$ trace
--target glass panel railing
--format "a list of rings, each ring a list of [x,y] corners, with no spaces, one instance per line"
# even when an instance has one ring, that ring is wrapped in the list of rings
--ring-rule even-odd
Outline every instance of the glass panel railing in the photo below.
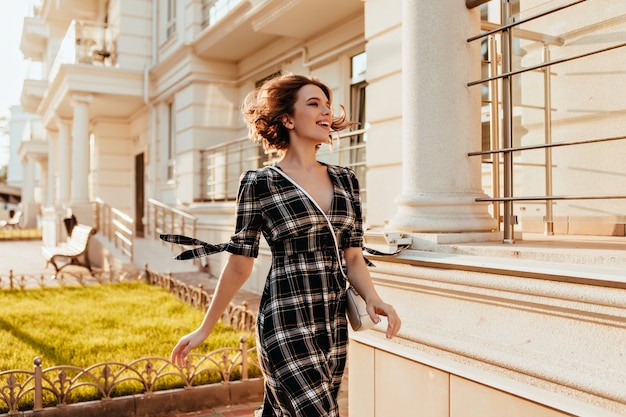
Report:
[[[318,152],[318,160],[322,162],[348,167],[354,171],[356,176],[359,180],[360,195],[362,202],[366,201],[367,190],[366,175],[366,153],[367,133],[366,128],[339,134],[339,136],[333,140],[333,145],[332,150],[329,145],[323,145]]]
[[[201,172],[202,177],[200,201],[234,201],[237,195],[239,178],[244,171],[260,168],[268,158],[264,153],[261,147],[247,138],[243,138],[213,147],[201,151],[201,161],[202,165]]]
[[[242,0],[202,0],[202,29],[212,25],[213,25],[225,16],[239,4]]]
[[[114,66],[114,56],[112,52],[114,47],[107,24],[77,20],[73,20],[70,24],[51,67],[49,75],[49,81],[52,82],[56,76],[61,65],[66,64],[81,64],[107,66]]]
[[[262,147],[246,138],[243,138],[207,149],[201,151],[201,178],[200,201],[210,202],[217,201],[236,201],[240,176],[244,171],[253,170],[272,163],[279,156],[275,153],[267,153],[263,151]],[[327,145],[323,145],[318,152],[318,161],[345,166],[354,170],[360,182],[362,200],[365,200],[366,184],[366,178],[365,174],[366,166],[365,153],[367,137],[367,132],[363,129],[351,132],[343,133],[334,139],[333,150]]]
[[[626,172],[619,156],[626,152],[626,133],[623,122],[626,111],[623,104],[626,84],[617,81],[624,76],[623,63],[626,58],[626,16],[623,12],[623,6],[609,0],[585,1],[528,1],[510,10],[502,10],[502,26],[483,21],[483,32],[468,41],[495,42],[500,45],[499,51],[489,46],[488,57],[482,56],[485,63],[482,79],[469,83],[490,90],[490,94],[483,94],[483,150],[469,155],[483,156],[483,162],[493,163],[492,181],[485,177],[485,190],[490,189],[492,197],[481,200],[503,205],[502,225],[506,241],[513,241],[513,226],[520,220],[522,231],[536,232],[534,224],[543,222],[545,234],[554,234],[556,229],[567,234],[595,234],[594,230],[613,228],[613,235],[623,236],[626,195],[619,191],[626,187]],[[492,157],[502,155],[502,179],[498,170],[500,163]],[[494,0],[491,6],[499,4]],[[600,167],[596,161],[603,161]]]

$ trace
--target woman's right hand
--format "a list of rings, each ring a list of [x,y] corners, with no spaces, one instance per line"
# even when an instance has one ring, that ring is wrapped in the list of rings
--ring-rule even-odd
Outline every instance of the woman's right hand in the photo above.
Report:
[[[182,368],[184,364],[186,358],[190,352],[192,350],[197,347],[204,342],[204,341],[209,335],[205,335],[202,329],[197,329],[181,338],[172,351],[171,356],[171,362],[180,368]]]
[[[184,365],[185,359],[191,350],[199,346],[209,335],[232,299],[242,286],[245,281],[250,275],[254,262],[254,258],[241,255],[237,255],[231,254],[220,276],[214,293],[202,324],[194,331],[182,337],[172,351],[171,356],[171,362],[180,368]]]

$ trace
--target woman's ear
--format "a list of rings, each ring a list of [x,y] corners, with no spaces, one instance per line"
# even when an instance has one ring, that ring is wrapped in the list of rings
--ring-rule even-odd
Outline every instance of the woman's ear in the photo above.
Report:
[[[293,120],[290,116],[286,115],[285,114],[282,118],[282,122],[284,126],[288,129],[293,129],[294,125]]]

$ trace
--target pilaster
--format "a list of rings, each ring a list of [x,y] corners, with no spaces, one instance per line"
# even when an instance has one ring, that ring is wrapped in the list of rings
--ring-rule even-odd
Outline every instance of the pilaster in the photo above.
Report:
[[[89,161],[89,111],[88,107],[93,98],[91,95],[80,95],[76,94],[72,95],[73,117],[72,137],[73,141],[72,146],[72,183],[70,205],[83,205],[89,202],[88,187]]]
[[[58,181],[58,199],[57,204],[62,207],[66,207],[69,203],[71,188],[71,163],[72,159],[71,140],[69,126],[69,121],[61,118],[57,118],[58,136],[58,150],[57,159]]]

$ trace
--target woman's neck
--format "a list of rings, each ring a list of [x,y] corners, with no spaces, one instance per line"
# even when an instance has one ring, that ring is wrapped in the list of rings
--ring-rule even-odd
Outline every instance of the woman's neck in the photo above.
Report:
[[[291,147],[286,150],[286,152],[277,164],[280,168],[291,170],[295,170],[309,172],[320,166],[320,163],[317,161],[316,156],[317,150],[314,148],[306,149]]]

